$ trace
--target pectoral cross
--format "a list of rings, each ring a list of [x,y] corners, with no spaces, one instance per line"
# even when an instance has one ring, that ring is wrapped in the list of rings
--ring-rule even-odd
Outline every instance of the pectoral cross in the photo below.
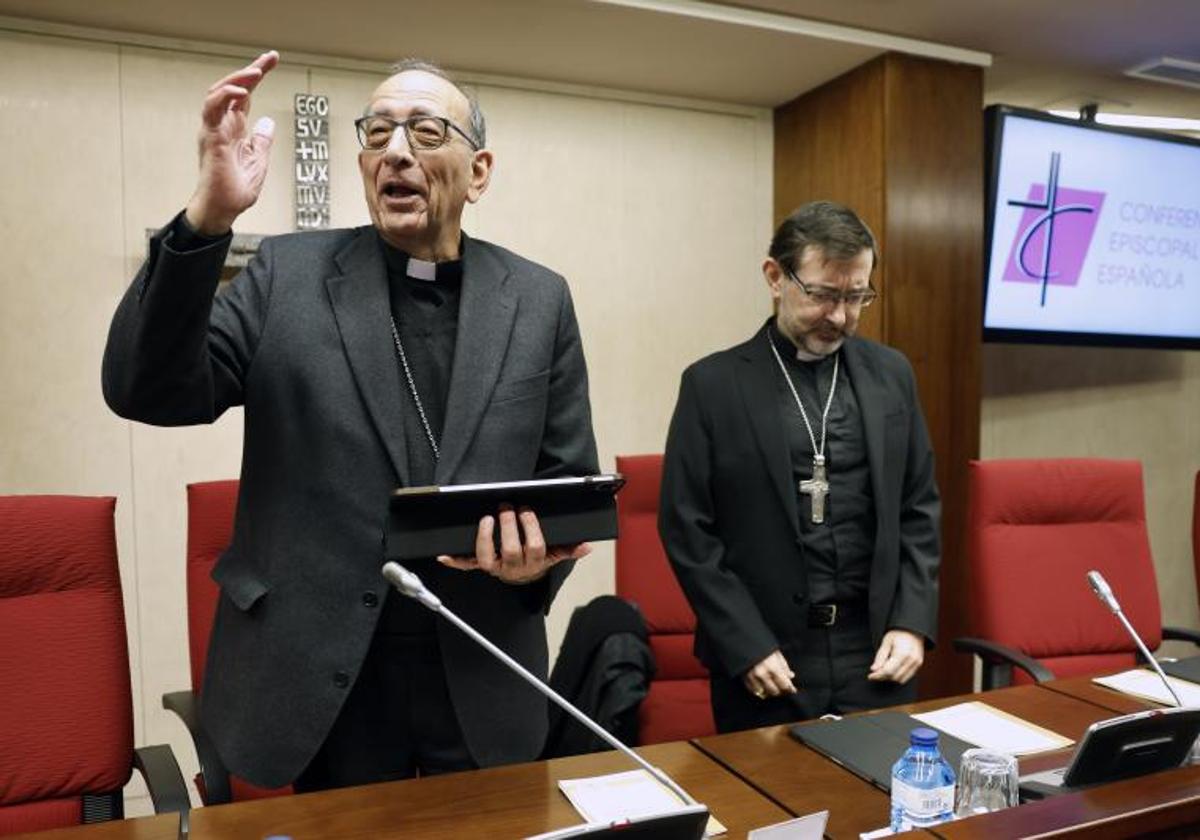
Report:
[[[819,454],[814,456],[812,479],[800,481],[798,486],[801,494],[810,496],[811,508],[811,521],[815,524],[823,523],[826,496],[828,495],[830,486],[827,479],[824,456]]]

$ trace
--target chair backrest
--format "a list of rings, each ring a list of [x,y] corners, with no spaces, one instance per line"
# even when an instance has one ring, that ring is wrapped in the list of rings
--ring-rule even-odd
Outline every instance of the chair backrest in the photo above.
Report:
[[[1093,596],[1085,576],[1089,570],[1099,570],[1110,583],[1126,615],[1152,650],[1161,643],[1161,611],[1145,519],[1141,463],[1137,461],[1093,459],[974,460],[970,466],[970,550],[973,634],[1017,649],[1038,660],[1060,678],[1134,666],[1137,648],[1116,618]],[[1030,681],[1017,671],[1013,682]]]
[[[78,824],[84,819],[82,796],[119,792],[132,775],[133,729],[130,677],[123,606],[114,527],[115,499],[65,496],[0,496],[0,834]]]
[[[639,742],[644,744],[685,739],[714,733],[707,670],[692,653],[696,618],[669,564],[658,533],[657,520],[662,470],[662,455],[617,456],[616,469],[626,477],[626,484],[617,497],[619,536],[616,542],[616,595],[637,604],[645,618],[656,666],[656,675],[639,710]]]
[[[220,589],[211,577],[213,566],[231,543],[239,485],[238,479],[195,483],[187,485],[187,543],[186,572],[189,649],[193,690],[198,696],[202,686],[208,644]]]
[[[193,691],[198,698],[202,686],[208,645],[219,595],[219,587],[211,577],[213,566],[231,543],[240,482],[235,479],[193,483],[187,486],[187,545],[186,568],[189,651]],[[276,789],[259,788],[231,775],[230,784],[233,802],[276,796],[292,792],[290,786]],[[203,778],[198,775],[195,782],[203,797],[207,795],[203,788]]]

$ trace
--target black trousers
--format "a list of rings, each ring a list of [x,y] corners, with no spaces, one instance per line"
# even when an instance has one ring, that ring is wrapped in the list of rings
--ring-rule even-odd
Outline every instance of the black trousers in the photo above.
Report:
[[[867,673],[876,653],[865,618],[860,622],[840,622],[830,627],[809,628],[797,639],[784,643],[781,649],[796,676],[793,680],[799,693],[760,700],[745,688],[740,674],[734,677],[713,676],[710,681],[712,706],[718,732],[728,732],[811,719],[827,714],[842,714],[912,702],[916,700],[916,681],[902,685],[892,682],[875,682],[867,680]]]
[[[293,783],[297,793],[472,769],[478,767],[467,749],[448,692],[436,635],[401,635],[377,632],[358,678],[329,735],[311,763]]]

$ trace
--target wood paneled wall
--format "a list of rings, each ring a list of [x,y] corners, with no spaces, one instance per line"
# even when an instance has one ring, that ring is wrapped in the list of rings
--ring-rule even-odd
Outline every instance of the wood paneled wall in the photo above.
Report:
[[[941,696],[971,689],[971,660],[952,651],[950,640],[967,632],[966,475],[968,461],[979,454],[980,416],[980,333],[983,203],[982,71],[978,68],[888,53],[775,110],[775,223],[800,204],[817,199],[833,199],[854,208],[875,231],[883,258],[873,280],[883,297],[864,316],[859,333],[900,349],[913,363],[937,461],[937,475],[943,503],[943,552],[938,643],[921,674],[922,696]]]

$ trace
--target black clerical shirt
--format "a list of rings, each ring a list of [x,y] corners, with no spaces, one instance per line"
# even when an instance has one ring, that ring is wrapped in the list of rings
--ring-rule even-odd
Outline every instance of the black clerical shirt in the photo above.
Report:
[[[853,385],[844,364],[839,364],[837,386],[829,412],[825,456],[830,489],[825,501],[824,522],[818,524],[811,521],[811,496],[799,493],[799,482],[812,478],[814,449],[796,402],[782,375],[776,372],[778,406],[789,448],[809,594],[809,603],[847,603],[866,600],[875,538],[875,514],[862,417]],[[797,360],[795,347],[772,323],[769,332],[804,406],[819,447],[821,436],[821,416],[833,381],[834,355],[814,361]]]
[[[434,279],[428,280],[408,276],[409,255],[379,239],[387,268],[391,315],[400,338],[416,392],[433,437],[440,446],[454,356],[463,271],[461,260],[438,263]],[[410,486],[435,484],[436,460],[397,349],[393,348],[402,397],[395,422],[403,424]],[[380,625],[383,633],[433,637],[435,615],[416,603],[389,591]]]
[[[388,275],[391,314],[400,337],[416,391],[434,439],[440,444],[454,356],[462,278],[462,260],[437,263],[435,279],[426,280],[408,275],[409,255],[387,244],[381,239]],[[403,400],[400,415],[404,426],[410,483],[413,487],[434,484],[436,460],[398,354],[395,350]]]

